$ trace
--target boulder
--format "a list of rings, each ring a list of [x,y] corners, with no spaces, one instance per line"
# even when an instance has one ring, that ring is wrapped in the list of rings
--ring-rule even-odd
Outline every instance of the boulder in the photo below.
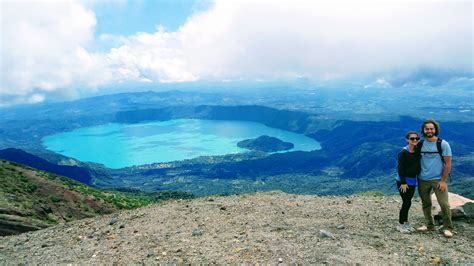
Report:
[[[471,219],[474,218],[474,204],[473,202],[469,202],[467,203],[462,206],[463,210],[467,217]]]
[[[472,218],[473,214],[474,200],[464,197],[454,193],[449,193],[449,202],[452,215],[452,219]],[[436,219],[441,219],[440,208],[439,204],[437,201],[436,196],[434,193],[431,195],[432,205],[432,212]]]

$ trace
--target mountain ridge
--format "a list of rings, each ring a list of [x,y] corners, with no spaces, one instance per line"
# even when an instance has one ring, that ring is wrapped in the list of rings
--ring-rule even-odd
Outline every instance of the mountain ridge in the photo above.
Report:
[[[101,214],[110,213],[118,209],[112,204],[98,200],[93,196],[82,193],[74,188],[75,185],[80,185],[70,179],[54,175],[8,161],[0,160],[0,176],[2,181],[0,187],[0,235],[5,235],[21,233],[27,231],[41,229],[62,222],[94,216]]]
[[[52,163],[44,159],[34,155],[26,152],[20,149],[10,148],[0,150],[0,159],[12,161],[32,167],[37,169],[68,177],[79,182],[90,185],[91,183],[92,176],[88,168],[72,165],[74,166],[66,165],[60,165]]]

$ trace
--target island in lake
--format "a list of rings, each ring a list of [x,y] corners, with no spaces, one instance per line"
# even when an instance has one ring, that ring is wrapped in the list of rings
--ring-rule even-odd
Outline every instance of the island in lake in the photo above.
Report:
[[[238,147],[247,149],[252,150],[267,152],[273,152],[289,150],[293,148],[294,144],[289,142],[285,142],[277,138],[263,135],[259,137],[254,139],[248,139],[238,142],[237,145]]]

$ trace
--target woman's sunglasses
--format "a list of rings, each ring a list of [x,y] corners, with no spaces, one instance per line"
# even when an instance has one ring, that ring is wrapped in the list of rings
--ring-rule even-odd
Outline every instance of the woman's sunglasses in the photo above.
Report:
[[[413,141],[416,141],[414,140],[418,141],[421,139],[418,137],[410,137],[409,139]]]

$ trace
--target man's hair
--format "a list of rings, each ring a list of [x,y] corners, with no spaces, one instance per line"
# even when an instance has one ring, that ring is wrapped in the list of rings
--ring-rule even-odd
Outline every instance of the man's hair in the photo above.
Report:
[[[439,135],[440,131],[440,127],[438,122],[437,122],[433,119],[426,119],[423,123],[421,127],[421,132],[425,137],[424,128],[426,124],[433,124],[435,129],[435,131],[434,135],[437,136]]]
[[[405,138],[408,139],[410,135],[414,134],[418,136],[419,136],[418,132],[414,131],[410,131],[406,133]]]

